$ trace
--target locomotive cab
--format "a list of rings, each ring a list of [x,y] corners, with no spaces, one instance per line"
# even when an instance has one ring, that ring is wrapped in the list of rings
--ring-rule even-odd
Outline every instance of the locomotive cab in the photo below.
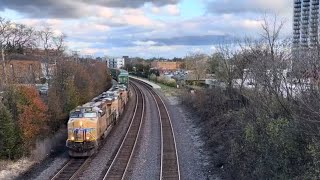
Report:
[[[66,144],[66,145],[69,149],[69,152],[70,156],[88,156],[92,155],[98,146],[97,135],[97,129],[98,119],[100,115],[101,117],[101,112],[100,112],[91,108],[86,107],[84,108],[78,108],[70,113],[70,117],[68,123],[68,138]]]

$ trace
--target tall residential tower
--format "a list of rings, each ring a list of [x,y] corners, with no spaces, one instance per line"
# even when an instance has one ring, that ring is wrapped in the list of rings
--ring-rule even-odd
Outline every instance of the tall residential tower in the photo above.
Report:
[[[319,44],[319,40],[319,0],[294,0],[294,8],[293,29],[293,47],[297,48],[302,47],[313,47]]]

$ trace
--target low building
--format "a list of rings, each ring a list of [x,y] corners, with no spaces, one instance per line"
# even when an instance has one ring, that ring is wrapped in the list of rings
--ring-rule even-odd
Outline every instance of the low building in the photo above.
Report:
[[[49,64],[47,65],[41,61],[41,58],[36,56],[16,55],[14,55],[10,57],[10,60],[5,60],[5,70],[4,67],[0,68],[0,78],[3,82],[6,78],[9,82],[17,84],[32,84],[39,83],[41,78],[46,78],[46,79],[52,76],[56,67],[55,64]],[[1,62],[2,64],[3,66],[3,62]],[[5,75],[6,73],[6,77],[5,79]]]
[[[162,71],[175,71],[179,69],[180,69],[180,64],[181,66],[182,62],[178,62],[166,61],[154,61],[152,62],[151,63],[151,68],[158,69]]]

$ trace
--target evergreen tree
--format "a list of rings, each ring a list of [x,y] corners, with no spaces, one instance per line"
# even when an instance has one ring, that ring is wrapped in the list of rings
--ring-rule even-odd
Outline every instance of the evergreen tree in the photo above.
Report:
[[[3,158],[9,159],[13,159],[15,155],[15,149],[17,141],[17,136],[15,124],[13,121],[12,116],[10,113],[10,112],[1,102],[0,105],[0,125],[1,123],[0,130],[0,145],[1,143],[0,150],[0,157]]]

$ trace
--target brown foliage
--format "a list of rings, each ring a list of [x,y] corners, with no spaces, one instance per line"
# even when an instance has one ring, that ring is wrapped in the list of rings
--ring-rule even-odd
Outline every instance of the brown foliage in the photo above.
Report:
[[[25,146],[30,148],[30,146],[34,145],[36,139],[40,134],[44,135],[48,127],[47,126],[48,118],[47,113],[46,115],[48,109],[46,105],[44,104],[36,90],[36,89],[29,87],[20,87],[19,86],[18,91],[21,96],[21,100],[17,105],[19,113],[18,119],[19,125],[19,127],[22,133],[22,137],[23,141],[25,144]]]
[[[67,118],[69,111],[76,107],[76,106],[87,102],[95,96],[100,93],[104,91],[107,87],[111,86],[111,78],[107,72],[107,68],[105,63],[93,61],[73,62],[75,61],[60,61],[57,66],[56,74],[51,85],[49,92],[48,101],[49,107],[49,111],[53,118],[50,124],[54,128],[52,129],[57,129],[66,118]]]

